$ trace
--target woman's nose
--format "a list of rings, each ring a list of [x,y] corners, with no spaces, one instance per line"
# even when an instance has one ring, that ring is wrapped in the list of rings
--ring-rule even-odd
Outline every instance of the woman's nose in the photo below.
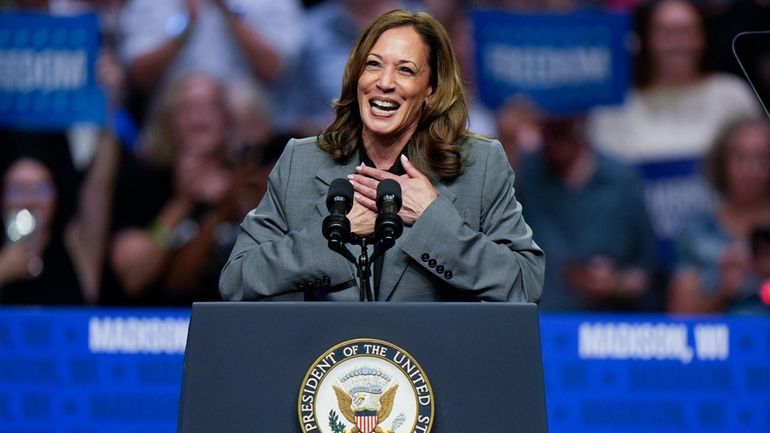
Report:
[[[388,91],[394,89],[395,77],[395,71],[391,68],[384,68],[379,75],[377,81],[377,85],[380,90],[384,91]]]

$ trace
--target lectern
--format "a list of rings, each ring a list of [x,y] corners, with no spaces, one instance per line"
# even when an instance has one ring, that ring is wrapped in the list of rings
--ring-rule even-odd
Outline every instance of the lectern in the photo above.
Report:
[[[476,433],[494,432],[545,433],[547,428],[538,313],[535,304],[493,303],[275,303],[193,303],[185,357],[179,423],[179,433],[215,432],[242,433],[269,432],[291,433],[394,432]]]

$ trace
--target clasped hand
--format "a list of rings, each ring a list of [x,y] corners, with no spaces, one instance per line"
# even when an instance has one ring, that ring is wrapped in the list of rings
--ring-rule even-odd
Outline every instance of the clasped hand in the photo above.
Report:
[[[429,205],[437,198],[438,194],[427,176],[416,169],[406,157],[402,155],[401,162],[406,174],[398,176],[388,172],[361,164],[356,169],[356,173],[348,176],[355,192],[353,208],[348,215],[351,224],[352,232],[360,236],[366,236],[373,233],[377,212],[376,196],[378,183],[385,179],[393,179],[400,184],[402,191],[402,206],[399,214],[406,226],[413,225]]]

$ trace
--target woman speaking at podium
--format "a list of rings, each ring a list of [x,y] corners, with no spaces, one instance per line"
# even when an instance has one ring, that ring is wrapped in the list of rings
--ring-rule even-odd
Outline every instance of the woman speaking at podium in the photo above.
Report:
[[[374,298],[379,301],[499,301],[538,302],[542,291],[545,256],[532,239],[532,233],[522,217],[521,208],[514,195],[514,174],[499,142],[472,134],[466,127],[468,115],[459,69],[445,28],[429,14],[395,10],[380,16],[362,32],[345,67],[340,98],[334,104],[337,119],[317,137],[290,140],[269,178],[268,190],[260,205],[245,217],[238,240],[220,277],[220,292],[224,300],[360,300],[356,266],[338,253],[329,249],[322,233],[322,222],[328,213],[325,198],[334,179],[348,179],[355,191],[348,217],[353,234],[362,237],[372,235],[377,217],[376,190],[381,180],[394,179],[401,187],[403,204],[398,214],[404,222],[403,233],[374,266]]]

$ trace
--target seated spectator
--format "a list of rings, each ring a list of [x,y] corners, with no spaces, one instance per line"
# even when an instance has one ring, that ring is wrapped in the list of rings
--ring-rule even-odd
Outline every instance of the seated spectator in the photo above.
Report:
[[[532,228],[536,241],[546,252],[546,266],[545,285],[539,308],[547,311],[620,310],[636,311],[656,308],[651,282],[655,269],[655,248],[642,197],[639,180],[632,169],[594,151],[585,137],[585,121],[581,115],[556,118],[546,118],[542,126],[543,144],[537,152],[522,157],[519,165],[516,194],[522,204],[524,216]]]
[[[716,142],[707,159],[707,175],[719,195],[719,202],[715,209],[693,218],[677,241],[677,268],[671,283],[668,304],[669,311],[677,313],[710,313],[730,311],[738,307],[747,296],[757,295],[759,289],[755,273],[752,269],[752,259],[761,256],[761,247],[752,256],[750,237],[755,228],[770,225],[770,124],[765,120],[750,119],[738,122],[728,128]]]
[[[0,256],[0,304],[68,305],[91,304],[98,302],[101,275],[109,216],[109,202],[112,191],[112,180],[118,147],[113,137],[104,133],[96,156],[82,184],[79,195],[72,194],[72,186],[68,181],[69,176],[61,170],[62,164],[53,164],[34,155],[21,156],[10,164],[3,177],[2,209],[5,220],[5,234]]]

